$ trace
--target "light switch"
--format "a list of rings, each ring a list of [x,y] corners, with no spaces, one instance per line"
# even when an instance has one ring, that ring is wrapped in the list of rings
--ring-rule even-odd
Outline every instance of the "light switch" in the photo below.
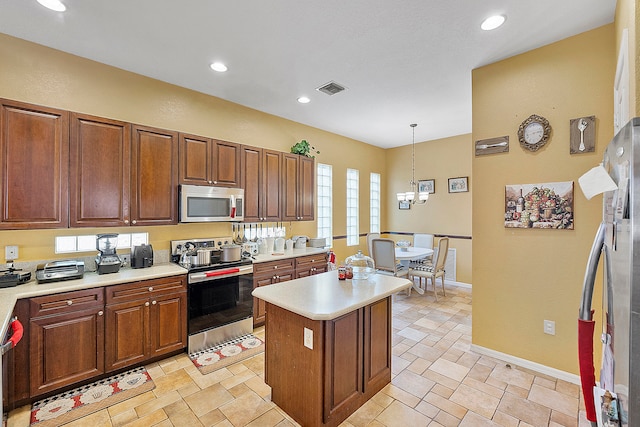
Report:
[[[304,346],[310,349],[313,349],[313,330],[309,329],[305,327],[304,330]]]

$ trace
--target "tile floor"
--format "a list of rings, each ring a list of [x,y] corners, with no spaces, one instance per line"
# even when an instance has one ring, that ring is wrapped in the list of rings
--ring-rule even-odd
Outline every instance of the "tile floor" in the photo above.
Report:
[[[471,289],[446,285],[447,294],[436,303],[432,295],[395,295],[393,310],[393,359],[392,382],[343,423],[341,427],[446,426],[482,427],[487,426],[520,427],[557,426],[580,427],[588,425],[581,411],[580,392],[576,385],[477,354],[470,350],[471,332]],[[67,427],[147,426],[167,427],[214,426],[218,427],[263,426],[285,427],[298,425],[270,401],[270,388],[263,382],[264,358],[263,354],[203,376],[184,354],[146,366],[157,386],[153,390],[70,423]],[[29,406],[11,412],[7,427],[29,427]],[[265,330],[261,328],[254,333],[262,338]]]

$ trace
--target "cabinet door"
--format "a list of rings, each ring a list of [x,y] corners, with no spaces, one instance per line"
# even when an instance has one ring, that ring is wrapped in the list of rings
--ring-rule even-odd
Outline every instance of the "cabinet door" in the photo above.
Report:
[[[213,184],[217,186],[232,187],[239,188],[241,184],[241,148],[240,144],[224,141],[214,140],[213,151],[213,168],[212,172],[213,180]]]
[[[254,328],[265,324],[266,316],[266,305],[265,301],[254,297],[253,316],[253,322]],[[263,286],[271,285],[273,281],[271,276],[260,278],[254,277],[254,289]]]
[[[359,309],[331,321],[326,321],[325,342],[325,366],[324,389],[324,422],[328,424],[334,417],[341,417],[342,414],[349,413],[359,406],[361,396],[363,392],[363,374],[362,370],[363,342],[362,338],[363,328],[363,309]]]
[[[298,172],[299,156],[294,154],[285,154],[283,156],[283,164],[281,180],[282,180],[282,194],[283,198],[282,207],[282,220],[287,221],[293,221],[298,220]]]
[[[148,340],[150,301],[146,299],[114,304],[106,305],[106,335],[105,368],[107,372],[145,361],[150,347]]]
[[[102,308],[98,307],[90,309],[53,316],[34,318],[30,319],[30,343],[31,355],[30,372],[31,396],[36,396],[104,373],[104,318]]]
[[[179,180],[180,184],[205,185],[210,185],[212,182],[211,172],[212,168],[212,140],[208,138],[184,134],[180,134],[179,137],[180,144],[179,149]]]
[[[162,296],[152,297],[150,307],[150,328],[151,350],[148,357],[153,357],[168,353],[185,348],[187,344],[187,293],[185,291]]]
[[[313,158],[309,158],[304,156],[300,156],[298,180],[298,197],[297,201],[298,207],[298,219],[308,221],[314,219],[315,215],[315,162]]]
[[[314,255],[296,258],[296,278],[305,277],[325,272],[327,271],[326,254],[318,254]]]
[[[265,190],[263,176],[263,149],[249,146],[242,146],[241,151],[242,187],[244,190],[244,222],[256,222],[264,220],[263,210],[264,196]]]
[[[130,170],[131,127],[128,123],[80,114],[72,112],[71,119],[69,191],[70,195],[70,227],[124,226],[129,224]]]
[[[170,225],[177,224],[177,212],[178,154],[178,134],[174,132],[135,125],[132,130],[131,199],[131,225]]]
[[[68,112],[14,101],[0,99],[0,169],[2,173],[0,207],[0,229],[63,228],[68,226],[69,119]]]
[[[391,298],[389,297],[364,307],[364,320],[365,324],[364,333],[364,372],[365,392],[368,396],[372,396],[385,386],[391,379]]]
[[[283,156],[280,152],[269,150],[264,150],[263,155],[263,177],[265,185],[263,195],[264,195],[262,216],[264,221],[279,221],[282,216],[282,204],[281,175]]]

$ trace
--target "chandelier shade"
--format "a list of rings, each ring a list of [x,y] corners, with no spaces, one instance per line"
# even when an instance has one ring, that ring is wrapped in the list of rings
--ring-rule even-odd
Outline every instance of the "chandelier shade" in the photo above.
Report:
[[[425,204],[429,197],[429,193],[425,191],[418,191],[417,184],[415,180],[415,128],[418,124],[410,124],[412,131],[412,177],[410,183],[409,182],[410,189],[409,191],[396,193],[397,201],[406,201],[412,204]]]

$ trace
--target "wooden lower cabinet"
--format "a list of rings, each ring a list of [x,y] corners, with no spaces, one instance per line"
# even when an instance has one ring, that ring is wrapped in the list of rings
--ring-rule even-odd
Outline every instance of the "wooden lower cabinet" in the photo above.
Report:
[[[30,352],[30,393],[32,397],[44,394],[74,383],[104,374],[104,307],[103,288],[94,289],[30,298],[29,344]]]
[[[386,297],[376,302],[332,320],[314,321],[274,305],[267,303],[265,370],[265,381],[272,389],[272,401],[303,426],[337,426],[391,381],[391,297]],[[303,344],[304,328],[313,331],[313,346],[309,348]]]
[[[254,264],[253,278],[254,284],[253,289],[263,286],[265,286],[294,279],[295,275],[295,258],[279,260]],[[265,324],[266,305],[264,301],[254,297],[253,314],[253,322],[254,328]]]
[[[179,350],[187,346],[187,304],[186,279],[181,276],[172,277],[106,287],[106,337],[105,370],[109,372],[140,363],[153,358]]]
[[[296,278],[306,277],[317,274],[323,273],[328,271],[327,262],[327,253],[322,253],[318,254],[312,255],[296,258]]]

